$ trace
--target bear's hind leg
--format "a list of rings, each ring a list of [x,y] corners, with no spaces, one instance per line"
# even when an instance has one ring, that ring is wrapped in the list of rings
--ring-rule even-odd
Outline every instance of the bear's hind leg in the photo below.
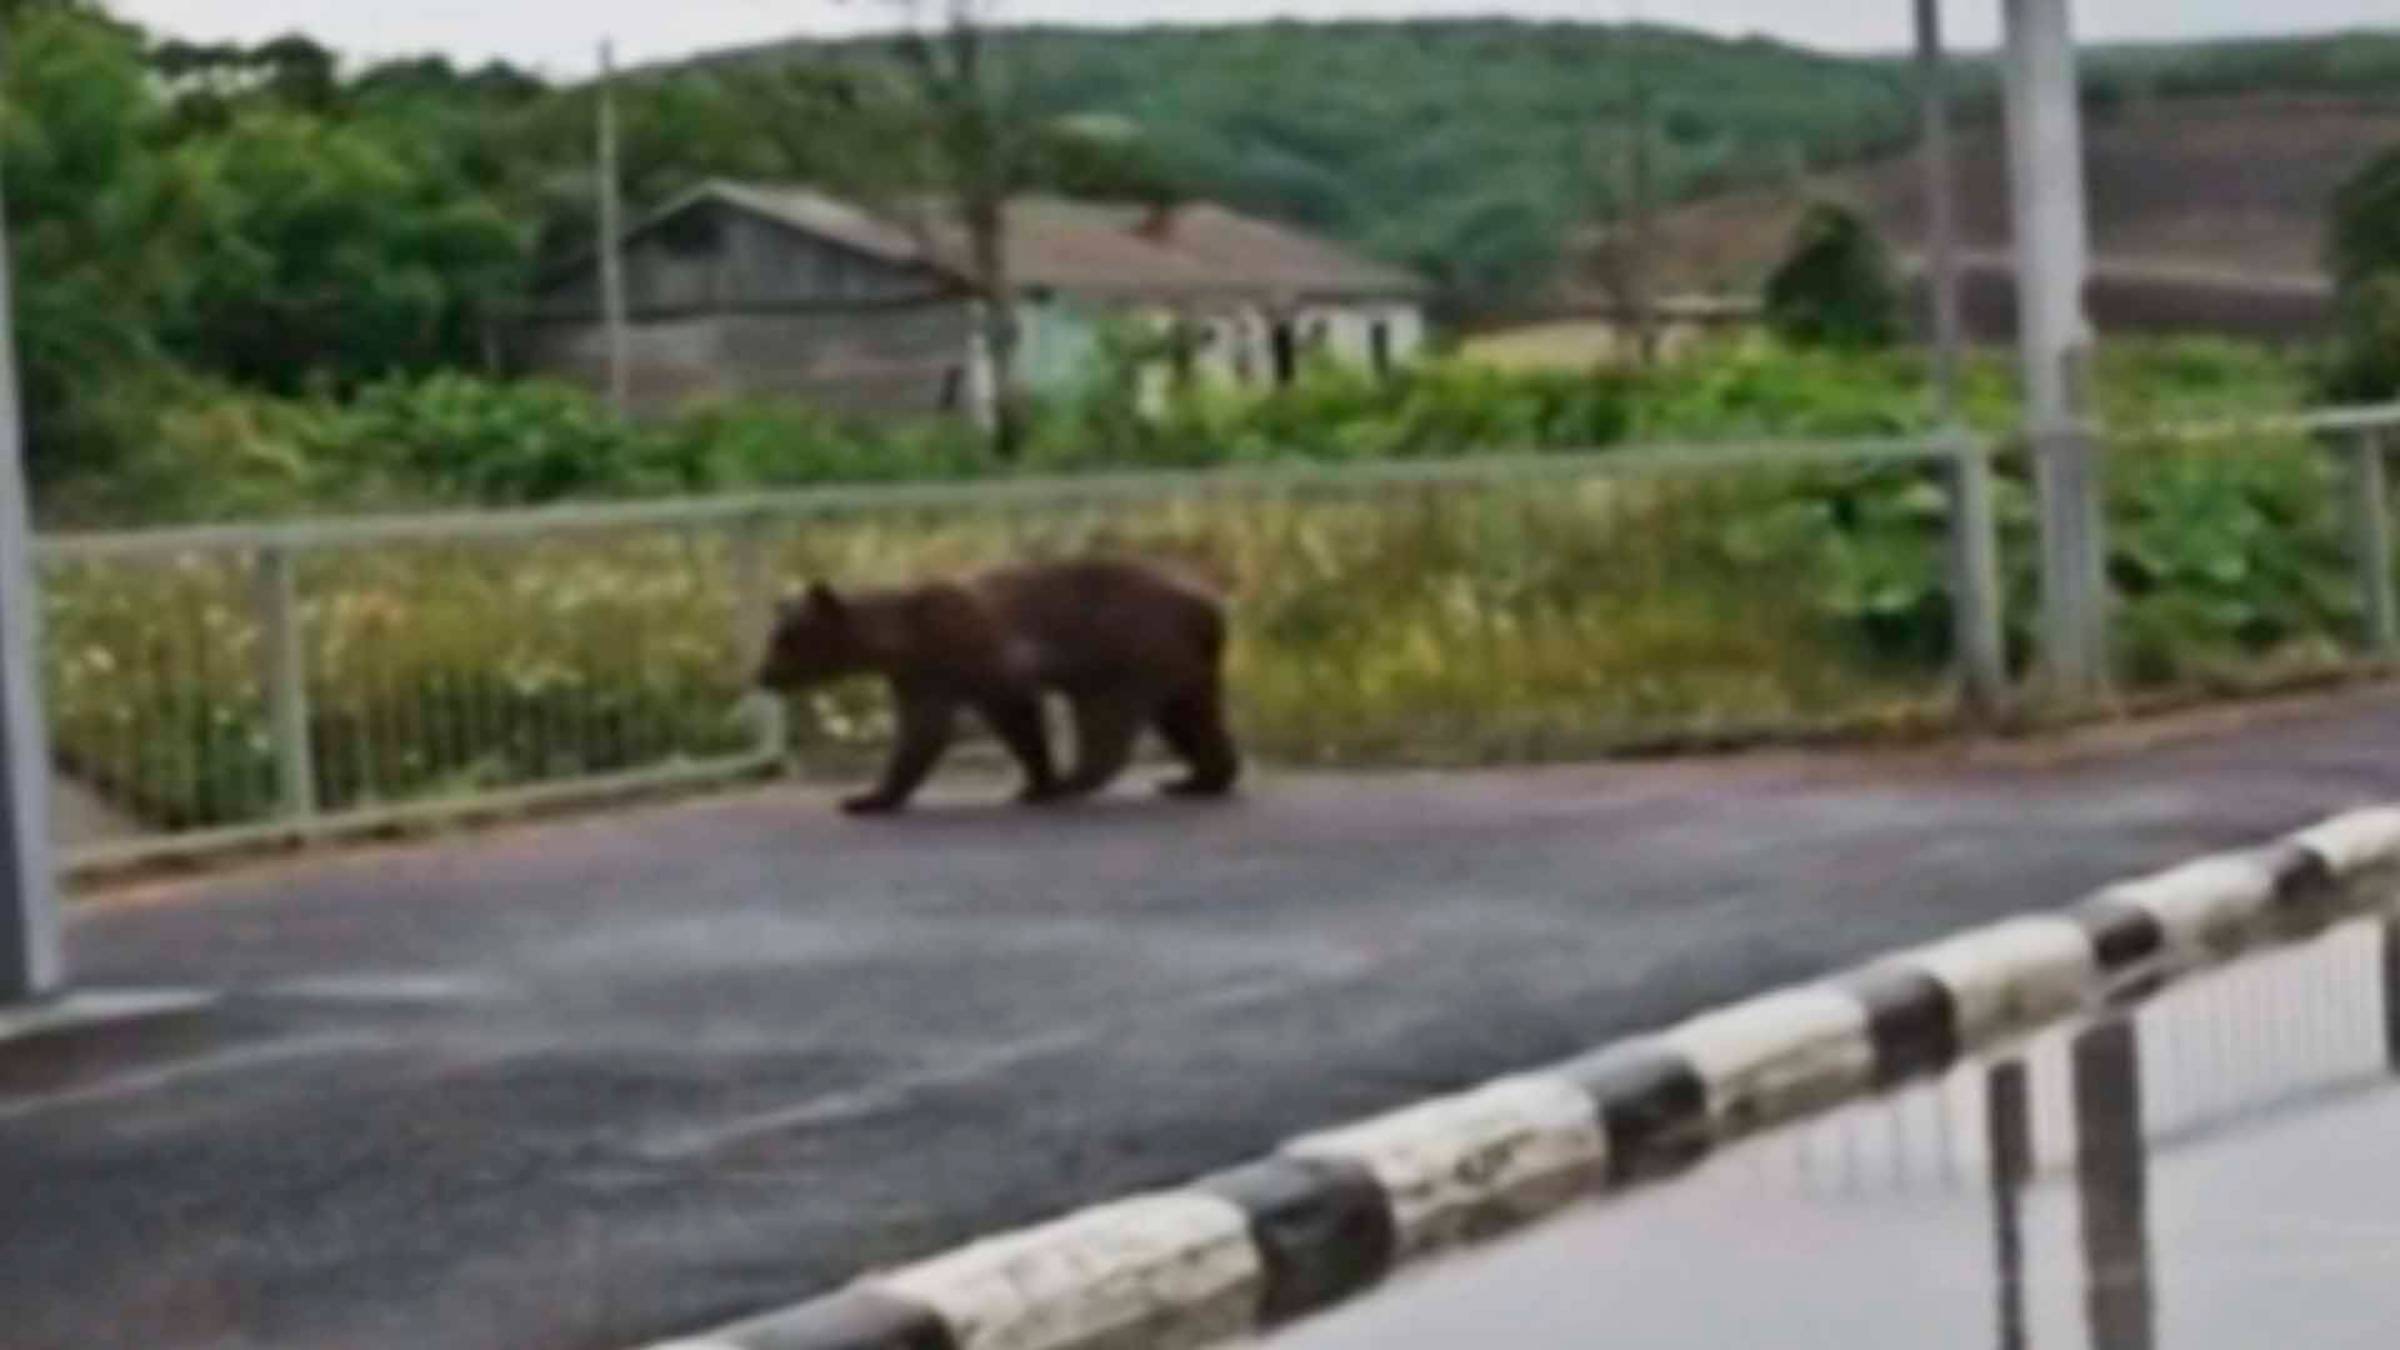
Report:
[[[1212,680],[1165,702],[1156,716],[1156,724],[1163,738],[1192,771],[1187,777],[1165,783],[1162,790],[1171,796],[1220,797],[1230,794],[1240,774],[1239,754],[1224,719],[1221,691],[1216,681]]]

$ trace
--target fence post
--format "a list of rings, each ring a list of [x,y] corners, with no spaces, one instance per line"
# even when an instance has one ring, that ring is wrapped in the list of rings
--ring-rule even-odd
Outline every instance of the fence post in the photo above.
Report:
[[[2352,444],[2353,550],[2360,575],[2368,641],[2373,654],[2386,658],[2400,656],[2400,598],[2396,600],[2387,462],[2388,445],[2382,430],[2363,429]]]
[[[254,594],[259,626],[263,684],[267,695],[272,745],[277,762],[280,813],[285,819],[306,820],[317,814],[319,808],[303,633],[298,619],[293,555],[287,547],[264,546],[258,555]]]
[[[745,675],[762,659],[775,619],[777,592],[772,556],[773,520],[764,514],[743,517],[734,524],[731,539],[734,638],[735,650]],[[763,696],[756,705],[757,754],[770,761],[783,755],[787,741],[786,708],[782,700]]]
[[[1960,433],[1954,440],[1946,465],[1949,506],[1949,577],[1953,619],[1953,639],[1969,715],[1988,721],[2004,712],[2008,694],[2002,594],[1990,444]]]

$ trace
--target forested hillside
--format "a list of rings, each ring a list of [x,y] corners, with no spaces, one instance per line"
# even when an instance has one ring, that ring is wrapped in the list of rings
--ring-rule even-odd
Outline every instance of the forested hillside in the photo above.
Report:
[[[385,377],[493,368],[494,337],[537,275],[590,240],[593,94],[498,66],[469,70],[435,59],[357,66],[299,36],[255,48],[192,46],[124,25],[80,0],[0,0],[9,28],[0,127],[38,471],[108,471],[170,414],[226,418],[230,440],[259,415],[224,413],[212,390],[335,398]],[[1636,105],[1655,144],[1661,196],[1790,182],[1807,170],[1901,145],[1912,113],[1905,66],[1670,30],[1464,22],[1017,32],[1000,39],[994,61],[1043,144],[1030,185],[1066,191],[1204,194],[1330,232],[1427,273],[1454,310],[1489,305],[1550,275],[1569,227],[1619,208]],[[757,48],[633,74],[622,89],[627,188],[637,210],[711,175],[812,180],[837,190],[870,191],[909,171],[888,43]],[[2303,42],[2099,52],[2092,61],[2094,101],[2331,90],[2387,98],[2400,91],[2400,36],[2356,36]],[[1969,71],[1969,112],[1989,104],[1989,71]]]

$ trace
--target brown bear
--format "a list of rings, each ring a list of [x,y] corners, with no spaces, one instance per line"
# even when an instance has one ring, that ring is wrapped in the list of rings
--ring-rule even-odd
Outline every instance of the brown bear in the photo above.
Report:
[[[1159,567],[1136,561],[1096,559],[1001,568],[967,578],[900,589],[841,593],[820,582],[783,606],[756,681],[765,690],[787,694],[854,674],[874,673],[888,680],[897,705],[898,733],[890,763],[878,787],[843,804],[853,815],[901,811],[946,751],[960,709],[973,708],[1021,764],[1027,779],[1019,800],[1036,803],[1087,796],[1106,788],[1125,768],[1142,729],[1153,725],[1191,772],[1163,789],[1178,796],[1215,797],[1231,793],[1241,767],[1222,707],[1226,621],[1216,597]],[[1051,692],[1068,699],[1076,729],[1078,761],[1065,777],[1056,776],[1044,728],[1042,698]]]

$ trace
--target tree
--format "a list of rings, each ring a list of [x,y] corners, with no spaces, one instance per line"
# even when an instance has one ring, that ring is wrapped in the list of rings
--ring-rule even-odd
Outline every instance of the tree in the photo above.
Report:
[[[203,225],[192,259],[188,299],[166,333],[173,348],[189,364],[268,389],[292,393],[317,376],[350,383],[395,372],[480,364],[484,307],[515,292],[525,251],[521,232],[488,197],[454,176],[442,155],[381,127],[265,107],[244,111],[221,133],[177,147],[177,161],[188,180],[204,186]]]
[[[2328,245],[2329,263],[2336,283],[2339,332],[2328,393],[2339,399],[2363,401],[2400,396],[2400,147],[2393,148],[2362,168],[2337,194]]]
[[[942,15],[930,26],[916,22],[914,0],[908,0],[912,20],[898,44],[923,118],[932,175],[963,238],[965,273],[978,301],[980,339],[991,382],[992,445],[998,458],[1015,459],[1022,445],[1028,417],[1018,360],[1021,338],[1014,281],[1009,269],[1007,203],[1031,175],[1035,123],[995,65],[985,0],[942,0]]]
[[[1887,251],[1863,218],[1849,208],[1821,202],[1804,213],[1788,255],[1766,283],[1765,316],[1770,327],[1786,339],[1800,344],[1856,348],[1882,347],[1896,341],[1900,332],[1900,298]]]
[[[899,116],[903,99],[891,72],[796,60],[758,60],[619,76],[614,91],[620,134],[620,180],[629,208],[638,214],[712,178],[814,183],[840,192],[856,185],[922,181],[922,171],[910,149],[921,134],[915,120]],[[506,170],[494,184],[512,211],[532,219],[540,261],[553,265],[588,254],[598,239],[589,159],[598,88],[590,85],[537,100],[510,99],[503,117],[483,121]],[[434,108],[455,106],[455,100],[437,100]]]
[[[844,186],[907,225],[962,273],[977,303],[977,333],[988,372],[992,447],[997,458],[1016,458],[1030,418],[1020,372],[1019,296],[1009,261],[1009,201],[1043,186],[1091,197],[1135,198],[1164,205],[1180,194],[1134,126],[1123,119],[1046,115],[1036,107],[1008,56],[1028,48],[1021,36],[1005,49],[991,21],[992,0],[938,0],[937,13],[927,17],[918,0],[898,0],[908,20],[896,42],[898,87],[865,74],[849,91],[848,117],[874,132],[875,152],[852,164]]]
[[[191,235],[191,193],[157,149],[165,114],[143,64],[138,35],[79,5],[21,3],[11,8],[0,117],[0,167],[5,167],[18,343],[26,407],[29,463],[38,480],[102,465],[110,446],[112,421],[123,416],[124,382],[160,362],[155,333],[187,276],[185,247]]]

